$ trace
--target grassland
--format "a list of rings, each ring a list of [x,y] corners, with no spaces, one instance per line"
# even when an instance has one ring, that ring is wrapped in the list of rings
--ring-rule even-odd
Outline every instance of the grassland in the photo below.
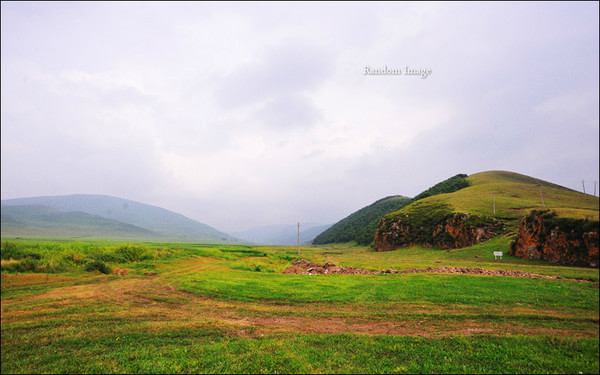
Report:
[[[485,216],[492,216],[495,205],[496,217],[518,220],[534,209],[549,209],[557,212],[559,216],[564,217],[598,220],[598,213],[600,209],[598,197],[593,196],[567,189],[563,187],[512,172],[492,171],[473,174],[467,178],[471,186],[453,193],[441,195],[427,199],[435,199],[453,206],[456,212],[470,212]]]
[[[509,237],[500,237],[470,248],[449,251],[417,248],[378,253],[350,244],[301,248],[299,256],[295,248],[161,243],[125,243],[117,241],[79,241],[2,239],[2,373],[437,373],[599,373],[599,275],[597,269],[554,266],[544,262],[529,262],[508,256],[494,261],[492,250],[508,251]],[[280,272],[300,256],[315,262],[328,262],[369,269],[401,269],[445,266],[496,269],[516,269],[538,274],[563,276],[555,279],[478,276],[461,274],[285,275]],[[112,268],[110,273],[84,271],[94,261]]]

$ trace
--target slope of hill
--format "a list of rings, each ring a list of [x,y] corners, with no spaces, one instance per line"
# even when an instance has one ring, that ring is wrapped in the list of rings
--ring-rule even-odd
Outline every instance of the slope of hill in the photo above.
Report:
[[[410,198],[398,195],[384,198],[375,202],[374,203],[359,210],[338,222],[320,234],[313,240],[313,244],[325,244],[330,243],[355,241],[359,244],[367,245],[373,241],[375,230],[380,219],[386,214],[397,210],[411,202]]]
[[[80,212],[120,222],[144,229],[165,240],[209,242],[239,242],[238,240],[209,226],[168,210],[134,201],[103,195],[70,195],[66,196],[54,196],[13,199],[2,201],[2,210],[9,206],[17,206],[34,205],[50,207],[56,210],[70,212]]]
[[[240,239],[259,244],[278,245],[296,245],[298,238],[297,225],[279,225],[275,226],[266,226],[254,228],[243,231],[232,233],[233,236]],[[301,244],[310,244],[316,236],[330,227],[331,225],[300,224],[300,240]]]
[[[34,233],[38,236],[90,237],[148,238],[158,238],[156,234],[148,230],[114,220],[104,218],[82,212],[65,212],[47,206],[33,205],[24,206],[2,206],[1,215],[1,235],[30,235]]]
[[[412,201],[415,201],[431,196],[447,193],[451,193],[467,187],[471,184],[469,182],[467,179],[468,176],[465,174],[458,174],[441,182],[414,197]]]
[[[569,232],[573,232],[573,227],[589,228],[587,221],[595,221],[597,226],[599,207],[599,198],[585,194],[548,182],[516,173],[503,171],[490,171],[475,174],[466,178],[469,186],[454,192],[430,196],[414,202],[399,210],[385,215],[380,222],[376,232],[374,244],[377,251],[389,250],[416,245],[449,249],[468,246],[484,241],[497,233],[507,231],[522,236],[523,218],[533,210],[539,210],[552,213],[551,217],[568,219]],[[590,255],[585,257],[597,258],[597,230],[586,242]],[[572,251],[581,252],[564,242],[560,252],[567,254]],[[544,239],[540,238],[533,242],[529,241],[527,246],[537,247]],[[556,251],[546,246],[549,258],[556,258]],[[559,236],[562,229],[556,228],[554,236]],[[594,260],[585,262],[593,265]],[[544,251],[531,251],[536,254]]]
[[[341,242],[355,241],[359,244],[366,245],[371,244],[375,236],[375,231],[380,219],[385,215],[401,208],[412,202],[431,196],[453,192],[469,186],[469,182],[466,179],[468,175],[462,174],[457,174],[429,188],[418,195],[414,198],[410,198],[398,195],[384,198],[370,205],[359,210],[340,221],[314,239],[312,244],[323,244]]]
[[[533,209],[550,209],[554,211],[561,217],[598,219],[599,201],[597,197],[581,193],[556,184],[513,172],[501,171],[488,171],[471,175],[466,179],[470,186],[452,193],[426,198],[430,202],[436,202],[449,204],[455,212],[467,212],[484,216],[493,216],[507,220],[519,220]]]

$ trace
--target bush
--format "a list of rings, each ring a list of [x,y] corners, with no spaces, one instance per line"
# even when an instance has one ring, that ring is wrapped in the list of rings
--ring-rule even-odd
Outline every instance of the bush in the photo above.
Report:
[[[39,264],[39,260],[31,257],[28,257],[26,258],[20,262],[21,267],[23,271],[22,272],[30,271],[32,272],[36,271]]]
[[[28,258],[37,259],[37,260],[41,259],[41,255],[39,254],[28,251],[21,249],[17,243],[5,241],[1,242],[0,255],[1,259],[5,259],[7,260],[12,259],[16,260]]]
[[[102,273],[107,274],[111,273],[112,270],[109,266],[102,262],[97,260],[95,260],[85,265],[85,271],[89,272],[98,271]]]
[[[148,249],[144,247],[126,244],[116,248],[115,255],[120,258],[127,262],[137,262],[143,260],[149,259],[152,257],[148,253]]]
[[[38,271],[39,261],[36,259],[29,257],[20,261],[7,263],[1,265],[1,270],[7,272],[34,272]]]
[[[37,272],[48,273],[54,273],[66,271],[67,267],[62,260],[50,260],[47,264],[38,265],[37,270]]]
[[[62,258],[62,260],[73,263],[74,264],[79,265],[84,263],[84,256],[80,254],[74,253],[68,253],[70,254],[65,254]]]
[[[412,201],[417,201],[424,198],[441,194],[451,193],[462,189],[471,186],[467,180],[468,175],[464,174],[458,174],[437,184],[416,196]]]

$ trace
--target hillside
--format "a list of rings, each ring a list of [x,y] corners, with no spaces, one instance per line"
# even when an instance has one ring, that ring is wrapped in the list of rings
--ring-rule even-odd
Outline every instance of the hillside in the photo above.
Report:
[[[410,198],[398,195],[384,198],[353,213],[335,224],[320,234],[313,240],[313,244],[322,244],[355,241],[359,244],[368,245],[373,241],[375,230],[380,219],[386,214],[397,210],[411,202]]]
[[[468,186],[453,192],[426,197],[383,217],[377,228],[374,244],[376,251],[392,250],[415,245],[448,249],[470,246],[484,241],[500,233],[513,233],[517,243],[527,243],[527,250],[523,249],[510,251],[532,259],[545,259],[557,263],[571,261],[566,259],[579,259],[574,264],[597,264],[597,236],[599,199],[552,183],[516,173],[503,171],[490,171],[475,174],[467,177]],[[536,241],[521,241],[522,236],[533,236],[524,232],[526,227],[531,229],[531,225],[524,225],[524,218],[533,210],[549,213],[542,215],[548,223],[545,227],[540,220],[535,230]],[[564,240],[553,240],[549,243],[542,232]],[[572,233],[579,233],[586,238],[574,239]],[[597,229],[589,233],[589,228]]]
[[[92,215],[82,212],[65,212],[47,206],[33,205],[23,206],[2,206],[1,215],[1,235],[8,235],[21,236],[34,234],[38,236],[65,237],[107,237],[130,238],[158,238],[156,234],[148,230],[114,220],[104,218],[96,215]]]
[[[415,201],[440,194],[453,192],[469,186],[469,182],[466,179],[468,175],[462,174],[457,174],[427,189],[412,199],[400,195],[383,198],[368,206],[361,209],[341,220],[326,231],[322,233],[313,240],[313,244],[323,244],[354,241],[362,245],[367,245],[371,244],[375,236],[375,231],[380,219],[387,214],[395,211]]]
[[[152,238],[159,237],[164,240],[208,242],[239,242],[238,240],[209,226],[168,210],[134,201],[103,195],[69,195],[67,196],[57,196],[37,197],[3,200],[2,205],[3,216],[6,207],[7,215],[10,206],[44,206],[63,212],[78,212],[96,216],[120,224],[119,228],[113,226],[114,231],[99,223],[89,222],[84,232],[90,235],[102,234],[102,237],[108,237],[121,238],[125,233],[122,229],[129,225],[147,231],[143,238],[150,236]],[[18,231],[23,235],[40,235],[39,228],[49,227],[65,232],[73,231],[74,223],[67,221],[53,224],[37,222],[36,226],[32,227],[26,223],[18,224],[19,220],[15,218],[8,227],[3,225],[2,235],[9,235]],[[144,234],[138,231],[133,237]],[[82,231],[76,229],[76,234]],[[25,228],[29,226],[31,231]]]
[[[453,212],[466,212],[486,216],[496,217],[509,222],[517,221],[534,209],[550,209],[554,211],[561,217],[598,219],[599,202],[598,198],[569,189],[556,184],[513,172],[501,171],[489,171],[470,175],[466,179],[470,186],[449,194],[443,194],[422,199],[430,203],[436,202],[447,204],[452,207]]]

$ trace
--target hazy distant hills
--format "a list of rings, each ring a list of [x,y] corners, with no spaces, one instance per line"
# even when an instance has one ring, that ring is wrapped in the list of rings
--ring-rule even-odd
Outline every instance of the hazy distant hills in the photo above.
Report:
[[[136,226],[82,212],[65,212],[47,206],[35,205],[3,206],[1,210],[1,227],[2,235],[18,235],[25,236],[29,235],[44,236],[64,236],[69,237],[86,235],[96,237],[121,237],[125,238],[136,237],[145,237],[154,238],[158,237],[155,233]]]
[[[254,228],[243,231],[232,233],[233,236],[252,243],[274,245],[296,245],[298,240],[298,230],[297,225],[279,225],[275,226],[266,226]],[[316,236],[330,227],[332,224],[325,225],[309,224],[304,224],[300,223],[300,244],[310,244]]]
[[[2,235],[51,236],[130,238],[207,242],[215,243],[240,241],[207,225],[168,210],[134,201],[103,195],[69,195],[67,196],[49,196],[2,200]]]

